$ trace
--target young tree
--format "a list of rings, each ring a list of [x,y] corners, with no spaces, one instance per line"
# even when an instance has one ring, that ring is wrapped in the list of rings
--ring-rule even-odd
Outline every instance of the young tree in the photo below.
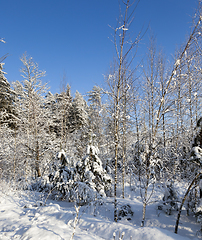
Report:
[[[158,141],[158,136],[160,128],[165,113],[165,107],[163,106],[167,106],[166,111],[169,111],[174,104],[174,101],[172,105],[169,102],[169,93],[170,93],[172,89],[172,85],[173,83],[174,85],[177,72],[180,68],[182,62],[186,60],[188,56],[187,55],[188,51],[192,54],[196,52],[192,50],[196,47],[195,43],[201,41],[201,35],[197,33],[201,32],[201,18],[200,14],[198,18],[186,43],[182,50],[178,53],[178,57],[173,66],[173,69],[165,85],[163,93],[161,94],[161,98],[157,101],[155,117],[152,114],[150,122],[152,122],[152,131],[151,140],[152,140],[147,153],[146,156],[146,170],[148,174],[147,180],[148,178],[149,180],[149,176],[151,172],[151,168],[153,167],[153,160],[157,151]],[[144,226],[145,217],[146,205],[147,204],[143,204],[143,213],[142,226]],[[153,113],[152,106],[152,101],[151,104],[151,114]],[[191,57],[189,54],[189,58]]]
[[[127,77],[133,60],[137,49],[137,46],[141,38],[141,32],[137,35],[135,39],[130,39],[129,29],[131,26],[133,19],[133,14],[137,6],[139,1],[134,1],[128,0],[126,1],[122,1],[125,11],[121,13],[119,18],[118,25],[114,30],[113,42],[115,47],[117,57],[115,63],[115,71],[109,75],[108,80],[108,84],[110,91],[109,95],[113,100],[113,116],[114,128],[113,132],[114,136],[114,157],[115,161],[114,174],[114,220],[117,221],[117,192],[118,156],[118,152],[120,141],[120,134],[119,134],[121,118],[121,109],[122,109],[121,105],[125,103],[123,100],[126,93],[127,92],[124,86],[128,86],[128,82],[124,81],[131,78]]]
[[[111,196],[111,178],[103,168],[101,159],[99,158],[98,153],[99,155],[99,150],[94,139],[95,137],[92,132],[89,137],[89,144],[87,147],[87,153],[85,157],[83,158],[82,162],[77,163],[77,170],[81,177],[81,181],[86,183],[88,185],[94,190],[96,190],[99,194],[103,196],[108,195],[106,196]]]
[[[87,112],[87,104],[85,100],[84,100],[82,95],[77,91],[76,90],[75,97],[73,100],[72,106],[70,108],[70,112],[68,120],[68,123],[67,123],[70,130],[70,132],[74,132],[74,131],[79,129],[83,127],[87,124],[88,117]]]

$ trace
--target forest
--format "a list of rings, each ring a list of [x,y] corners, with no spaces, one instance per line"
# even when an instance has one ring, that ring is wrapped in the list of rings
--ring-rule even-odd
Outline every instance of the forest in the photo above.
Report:
[[[9,82],[6,77],[6,56],[0,57],[0,179],[17,189],[41,192],[48,198],[59,201],[74,202],[78,212],[80,206],[85,206],[107,198],[113,199],[113,220],[118,222],[122,213],[130,217],[133,215],[130,205],[124,205],[125,210],[119,206],[119,199],[127,199],[126,189],[129,185],[131,191],[138,188],[142,204],[142,213],[140,225],[144,228],[147,215],[147,208],[156,188],[160,185],[164,185],[164,193],[162,204],[158,203],[158,210],[163,210],[169,215],[176,210],[180,219],[181,207],[185,206],[187,213],[196,217],[199,222],[202,217],[202,211],[200,207],[202,195],[202,174],[201,170],[202,158],[202,63],[201,43],[202,43],[201,2],[195,14],[190,34],[176,51],[172,60],[168,61],[162,50],[158,48],[155,37],[151,35],[145,58],[135,65],[139,44],[148,30],[144,29],[135,35],[132,32],[133,13],[137,6],[128,0],[124,4],[117,23],[117,27],[112,29],[112,39],[116,54],[109,71],[105,76],[103,86],[95,86],[84,96],[78,92],[72,95],[70,85],[65,83],[59,93],[52,94],[49,90],[47,84],[43,84],[44,73],[30,55],[24,53],[20,59],[22,63],[21,71],[22,81]],[[174,187],[175,183],[184,185],[184,194],[178,197]],[[179,218],[176,223],[175,234],[178,230]],[[1,48],[5,42],[1,39]]]

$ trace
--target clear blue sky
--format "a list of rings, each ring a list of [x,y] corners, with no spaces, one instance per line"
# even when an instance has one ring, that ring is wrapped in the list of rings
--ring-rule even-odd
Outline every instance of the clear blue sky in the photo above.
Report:
[[[39,64],[39,70],[46,70],[46,77],[42,80],[48,83],[53,93],[60,91],[60,83],[65,73],[67,82],[71,85],[73,94],[77,90],[83,94],[91,89],[95,84],[102,85],[104,81],[103,74],[107,73],[114,56],[114,48],[113,44],[109,39],[113,33],[111,28],[107,25],[116,26],[116,20],[119,14],[119,7],[118,0],[5,0],[0,3],[1,12],[0,17],[0,38],[4,38],[6,44],[0,43],[0,57],[5,54],[9,53],[4,65],[8,81],[22,80],[19,69],[23,65],[19,59],[25,51]],[[173,54],[177,46],[184,42],[187,35],[190,31],[192,17],[197,6],[197,0],[141,0],[137,9],[132,31],[137,32],[144,23],[145,27],[149,24],[157,39],[158,46],[162,46],[167,56]],[[140,54],[144,55],[149,35],[149,30],[143,40],[140,49]]]

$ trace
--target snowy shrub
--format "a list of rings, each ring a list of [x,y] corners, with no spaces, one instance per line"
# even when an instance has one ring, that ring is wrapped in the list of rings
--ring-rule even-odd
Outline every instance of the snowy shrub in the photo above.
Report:
[[[50,183],[49,185],[49,181],[48,177],[39,177],[35,179],[36,178],[30,178],[26,179],[23,177],[19,179],[18,179],[16,183],[16,186],[18,190],[26,190],[42,192],[47,193],[50,191],[51,187]]]
[[[77,181],[73,178],[75,178],[75,174],[74,169],[69,169],[66,167],[63,169],[59,169],[59,171],[56,171],[54,175],[49,175],[50,182],[52,185],[52,190],[51,197],[56,200],[64,200],[72,202],[76,202],[79,205],[83,205],[87,204],[95,199],[97,195],[97,193],[85,183],[83,182]]]
[[[189,160],[194,161],[198,163],[201,164],[202,156],[202,149],[198,146],[194,146],[191,151],[191,159]]]
[[[34,180],[32,182],[30,186],[30,187],[29,191],[30,190],[41,192],[43,191],[44,192],[49,192],[51,187],[51,185],[49,185],[49,181],[48,177],[43,177],[45,178],[39,177]]]
[[[69,200],[72,201],[76,202],[79,205],[85,205],[90,203],[91,202],[96,200],[96,199],[101,197],[96,191],[89,187],[86,183],[82,182],[77,182],[72,185],[71,194],[69,196]]]
[[[133,212],[130,205],[128,204],[126,205],[121,206],[121,207],[118,213],[118,219],[121,220],[122,218],[126,218],[127,220],[131,220],[134,213]]]
[[[159,210],[163,210],[167,213],[165,214],[171,215],[172,211],[175,210],[177,211],[178,210],[178,206],[177,201],[178,203],[178,198],[176,190],[175,190],[172,182],[170,183],[165,186],[165,190],[164,195],[162,201],[162,205],[161,203],[158,207]]]

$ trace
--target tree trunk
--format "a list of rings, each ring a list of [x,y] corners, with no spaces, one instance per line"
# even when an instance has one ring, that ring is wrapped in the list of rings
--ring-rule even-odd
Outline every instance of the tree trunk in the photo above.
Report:
[[[182,208],[187,197],[192,187],[197,180],[200,176],[202,173],[202,169],[195,177],[192,181],[187,190],[185,194],[183,199],[182,200],[182,201],[178,214],[175,227],[175,231],[174,231],[177,235],[178,229],[178,227],[181,214]]]
[[[37,177],[41,177],[41,173],[39,165],[39,144],[37,139],[36,146],[36,161],[35,165],[37,174]]]

